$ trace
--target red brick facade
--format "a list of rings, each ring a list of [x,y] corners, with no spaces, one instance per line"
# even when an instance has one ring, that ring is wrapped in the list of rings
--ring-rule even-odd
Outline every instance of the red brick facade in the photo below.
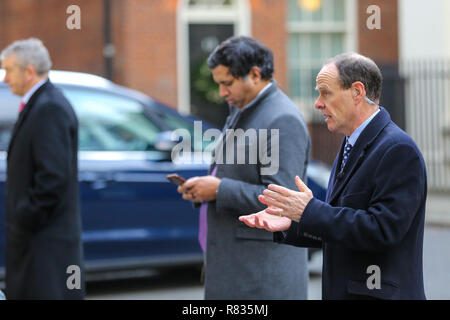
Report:
[[[137,0],[112,0],[113,42],[116,49],[116,55],[114,59],[114,81],[141,91],[163,102],[175,107],[177,103],[177,70],[176,47],[176,0],[166,0],[162,1],[156,0],[145,1]]]
[[[35,37],[41,39],[49,50],[53,63],[54,69],[58,69],[87,72],[100,75],[104,75],[103,54],[103,10],[101,1],[79,0],[75,1],[65,0],[47,0],[43,1],[27,0],[2,0],[0,4],[0,45],[2,49],[13,41],[30,37]],[[81,7],[81,30],[69,30],[66,26],[66,21],[69,16],[66,12],[67,7],[74,3]]]
[[[176,17],[178,0],[126,0],[111,0],[112,40],[115,47],[115,56],[113,62],[113,80],[118,83],[142,91],[163,102],[175,107],[177,103]],[[33,36],[41,39],[50,50],[54,69],[77,71],[92,73],[102,76],[106,76],[105,63],[103,54],[104,38],[104,14],[102,1],[82,0],[1,0],[0,5],[0,48],[4,47],[15,40]],[[286,57],[285,2],[276,0],[250,0],[253,36],[274,50],[276,77],[281,87],[286,88]],[[81,10],[81,30],[67,30],[66,21],[69,16],[66,12],[67,6],[77,4]]]
[[[287,81],[288,77],[287,70],[287,55],[286,51],[287,43],[286,17],[286,2],[277,0],[249,0],[252,13],[252,36],[263,43],[272,50],[274,55],[275,77],[279,86],[287,93]]]
[[[173,107],[177,107],[177,75],[177,10],[178,0],[109,0],[111,4],[111,35],[115,50],[112,71],[112,80],[118,83],[141,91]],[[50,51],[54,69],[80,71],[106,76],[105,59],[103,55],[104,39],[104,2],[99,0],[1,0],[0,5],[0,47],[3,48],[12,41],[33,36],[42,39]],[[371,57],[378,63],[394,65],[398,62],[398,7],[397,0],[357,0],[358,44],[359,52]],[[251,12],[251,32],[253,37],[259,40],[273,50],[275,58],[275,77],[283,90],[288,93],[287,46],[288,33],[286,29],[287,0],[248,0]],[[337,149],[340,137],[329,134],[324,125],[311,124],[310,129],[313,142],[313,157],[330,163]],[[69,16],[66,12],[67,6],[77,4],[81,9],[81,30],[67,30],[66,21]],[[369,5],[378,5],[381,10],[381,30],[369,30],[365,24],[369,15],[366,11]]]
[[[359,34],[358,38],[359,50],[361,54],[369,56],[378,63],[387,64],[397,64],[399,59],[398,30],[398,4],[396,0],[358,0],[358,14]],[[367,19],[371,16],[366,11],[370,5],[376,5],[380,7],[381,19],[381,29],[376,29],[370,30],[366,25]]]

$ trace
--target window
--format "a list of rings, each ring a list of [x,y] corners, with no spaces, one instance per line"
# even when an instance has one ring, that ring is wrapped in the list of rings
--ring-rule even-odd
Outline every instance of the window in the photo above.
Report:
[[[288,20],[287,25],[289,34],[288,47],[289,89],[289,94],[299,106],[308,121],[321,119],[319,113],[313,113],[314,105],[317,95],[315,88],[315,79],[322,66],[323,62],[332,57],[343,52],[354,51],[354,40],[353,29],[354,18],[349,7],[357,7],[353,0],[288,0]]]
[[[79,122],[79,151],[141,151],[154,150],[154,144],[160,131],[158,127],[144,114],[144,106],[138,101],[122,96],[89,90],[75,89],[63,89],[65,95],[74,108],[77,114]]]

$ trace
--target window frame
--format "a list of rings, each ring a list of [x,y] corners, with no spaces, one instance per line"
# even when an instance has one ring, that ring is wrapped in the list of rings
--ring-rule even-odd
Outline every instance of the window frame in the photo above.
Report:
[[[345,0],[345,18],[343,22],[325,21],[321,20],[313,21],[309,20],[303,21],[290,21],[288,12],[286,16],[286,29],[288,33],[288,42],[286,46],[287,56],[286,62],[288,73],[288,92],[293,101],[295,102],[303,114],[307,122],[321,122],[322,118],[319,113],[314,112],[314,105],[317,95],[306,97],[294,95],[290,88],[291,88],[290,82],[293,76],[293,72],[301,72],[302,66],[309,66],[314,65],[310,69],[320,68],[324,61],[317,62],[312,62],[312,60],[307,60],[299,61],[293,69],[292,58],[290,55],[290,43],[292,36],[299,37],[303,35],[325,34],[329,35],[338,34],[344,34],[343,52],[355,52],[358,50],[357,45],[357,39],[358,35],[357,28],[357,15],[358,5],[357,0]],[[322,38],[321,43],[321,51],[329,50],[329,42]],[[325,12],[324,16],[331,16],[332,8],[324,7]],[[300,95],[303,94],[304,89],[300,88]],[[291,7],[287,4],[287,11]],[[306,46],[310,47],[310,39],[308,45]]]

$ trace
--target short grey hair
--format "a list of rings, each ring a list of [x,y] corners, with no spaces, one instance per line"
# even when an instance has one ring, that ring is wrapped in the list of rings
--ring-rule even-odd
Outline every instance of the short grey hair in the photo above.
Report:
[[[40,76],[47,74],[51,68],[52,64],[49,53],[47,49],[42,42],[42,41],[36,38],[30,38],[28,39],[15,41],[3,50],[0,55],[0,60],[3,60],[9,56],[14,55],[17,59],[19,66],[24,69],[29,65],[31,65],[36,69],[36,73]]]
[[[364,84],[367,97],[371,100],[376,102],[379,101],[381,95],[383,78],[380,69],[372,59],[356,53],[345,53],[332,58],[324,64],[328,64],[332,63],[337,67],[339,74],[339,82],[342,89],[349,89],[353,83],[359,81]]]

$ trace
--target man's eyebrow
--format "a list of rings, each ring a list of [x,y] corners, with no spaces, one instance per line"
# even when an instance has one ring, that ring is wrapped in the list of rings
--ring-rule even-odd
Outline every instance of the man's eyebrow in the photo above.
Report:
[[[316,85],[315,89],[316,91],[323,90],[328,90],[329,86],[328,88],[328,85],[324,85],[323,84],[319,85]]]

